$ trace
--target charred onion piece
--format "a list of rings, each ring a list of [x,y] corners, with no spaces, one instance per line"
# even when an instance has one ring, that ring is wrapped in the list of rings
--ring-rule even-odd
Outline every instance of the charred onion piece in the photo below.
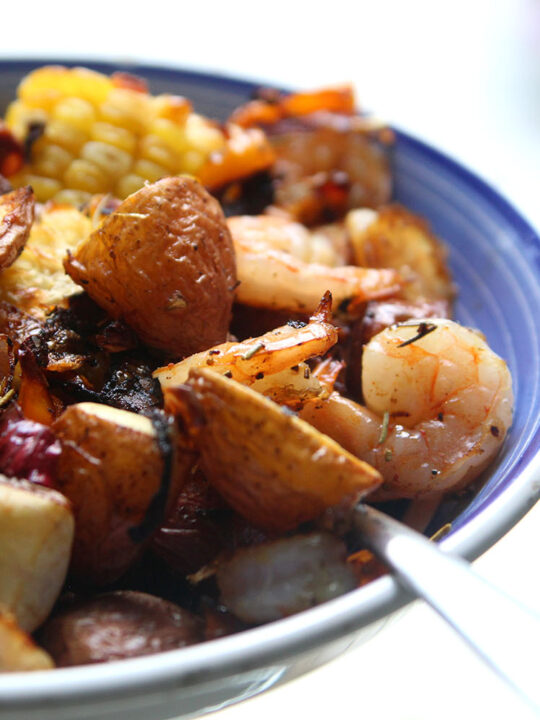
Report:
[[[230,319],[236,276],[233,245],[220,206],[195,179],[184,177],[170,177],[143,188],[126,199],[103,223],[65,262],[66,270],[76,282],[82,285],[91,297],[113,317],[125,320],[146,343],[177,356],[185,356],[225,341]]]
[[[60,453],[60,446],[55,436],[49,427],[18,416],[6,413],[0,424],[0,472],[9,477],[15,477],[53,488],[56,474],[57,463]]]
[[[34,218],[34,196],[31,187],[21,188],[0,196],[0,270],[9,266],[15,261],[22,251],[29,236]]]
[[[169,504],[176,496],[183,478],[181,464],[176,462],[176,450],[173,430],[166,419],[154,423],[148,418],[122,410],[92,403],[80,403],[67,408],[54,424],[54,429],[61,442],[62,448],[56,485],[72,502],[76,523],[76,530],[71,569],[75,578],[85,584],[103,584],[111,582],[120,577],[137,557],[152,533],[163,519]]]
[[[201,454],[201,466],[205,475],[234,509],[251,523],[268,531],[287,531],[319,515],[328,507],[364,494],[379,485],[381,478],[377,471],[351,455],[329,438],[253,390],[207,369],[192,369],[186,386],[165,391],[171,410],[175,405]]]
[[[48,621],[40,633],[40,641],[60,667],[97,663],[151,654],[195,644],[203,639],[202,621],[188,611],[172,603],[151,595],[130,591],[119,591],[87,599],[76,600],[62,608]]]

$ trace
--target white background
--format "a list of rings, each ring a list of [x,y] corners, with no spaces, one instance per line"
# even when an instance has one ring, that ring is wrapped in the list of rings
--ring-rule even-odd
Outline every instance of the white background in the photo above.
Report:
[[[487,179],[540,228],[540,4],[538,0],[381,1],[271,2],[106,2],[4,2],[0,15],[0,57],[80,57],[139,60],[222,72],[303,89],[347,81],[354,83],[360,103],[381,117],[443,149]],[[430,610],[419,602],[399,614],[372,640],[323,668],[284,687],[212,716],[212,720],[241,720],[307,717],[311,720],[358,718],[389,720],[444,720],[452,718],[532,718],[532,714],[476,660]],[[540,584],[538,568],[540,509],[538,505],[520,524],[475,564],[479,571],[540,611]],[[493,617],[494,634],[502,618]]]

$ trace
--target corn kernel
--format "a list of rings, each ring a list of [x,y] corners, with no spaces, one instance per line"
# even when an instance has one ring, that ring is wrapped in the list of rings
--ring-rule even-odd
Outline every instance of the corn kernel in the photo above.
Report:
[[[100,106],[99,111],[103,120],[110,123],[127,129],[137,134],[143,134],[147,129],[151,113],[151,107],[149,96],[132,90],[117,88],[112,91],[105,102]]]
[[[100,122],[96,122],[94,125],[90,134],[92,140],[109,144],[125,151],[130,154],[134,153],[136,146],[136,138],[134,134],[128,130],[108,123]]]
[[[61,189],[61,185],[58,180],[33,174],[26,174],[24,180],[23,184],[27,184],[32,186],[36,199],[40,202],[45,202],[54,197],[57,192]]]
[[[196,150],[190,150],[183,154],[181,161],[181,171],[185,173],[193,174],[195,175],[205,162],[205,158],[203,154]]]
[[[96,118],[96,112],[92,104],[87,101],[80,98],[72,97],[60,100],[53,109],[52,116],[56,119],[62,121],[79,129],[89,135]]]
[[[76,155],[86,139],[86,134],[79,129],[73,126],[58,120],[53,120],[48,122],[45,128],[44,137],[53,144],[57,144]]]
[[[69,188],[80,190],[94,194],[100,192],[107,192],[111,184],[103,171],[95,164],[84,159],[75,159],[69,166],[64,175],[64,184]]]
[[[164,167],[171,172],[176,172],[180,164],[178,154],[173,151],[169,148],[155,135],[146,135],[141,140],[139,144],[139,154],[141,158],[149,160]]]
[[[170,174],[168,172],[164,167],[146,159],[139,159],[135,164],[133,170],[135,174],[139,175],[150,182],[154,182]]]
[[[209,153],[223,149],[225,145],[225,140],[223,132],[204,118],[196,114],[191,114],[186,122],[186,134],[189,145],[203,153]]]
[[[133,173],[131,173],[120,179],[114,190],[114,195],[120,199],[124,199],[144,186],[146,181],[145,178]]]
[[[62,189],[54,197],[55,202],[62,204],[66,204],[80,207],[86,204],[91,200],[92,196],[90,193],[80,190]]]
[[[192,109],[191,103],[185,98],[181,96],[162,94],[154,98],[153,103],[155,115],[159,118],[163,118],[173,122],[175,124],[184,124]]]
[[[43,144],[38,141],[34,146],[33,151],[33,168],[37,174],[47,176],[47,177],[60,179],[73,157],[66,149],[54,144],[46,143]]]
[[[162,118],[158,118],[151,124],[151,133],[162,141],[176,153],[182,153],[189,149],[188,141],[185,128],[184,126],[178,125],[168,119]]]
[[[99,167],[107,176],[116,179],[128,172],[132,163],[132,156],[120,149],[105,143],[94,141],[90,141],[85,144],[81,151],[81,157]]]
[[[35,104],[55,95],[57,100],[60,97],[80,97],[94,104],[102,103],[111,91],[112,83],[108,76],[83,68],[76,68],[70,69],[60,66],[45,66],[31,73],[23,80],[19,86],[18,94],[22,101],[30,105]]]

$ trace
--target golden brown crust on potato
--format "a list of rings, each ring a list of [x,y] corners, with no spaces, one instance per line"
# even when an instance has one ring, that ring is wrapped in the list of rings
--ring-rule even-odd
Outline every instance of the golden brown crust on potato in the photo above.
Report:
[[[29,236],[34,218],[34,196],[31,187],[24,187],[0,196],[0,270],[8,267],[15,261],[22,251]]]
[[[381,477],[377,471],[351,455],[328,437],[253,390],[210,370],[197,368],[192,370],[187,384],[177,397],[177,410],[184,416],[183,407],[187,409],[186,425],[198,425],[195,442],[201,454],[201,467],[205,475],[232,507],[254,525],[270,531],[287,531],[319,515],[327,508],[349,498],[355,498],[379,485]],[[171,389],[167,395],[170,405],[179,389]],[[194,410],[194,422],[190,421],[189,412]]]
[[[236,275],[233,245],[222,211],[219,205],[196,180],[188,177],[169,177],[147,186],[130,196],[103,223],[65,262],[66,271],[113,317],[122,319],[133,328],[146,343],[177,356],[185,356],[223,342],[226,338],[230,318]]]
[[[24,632],[17,624],[13,615],[7,613],[0,615],[0,672],[12,672],[42,670],[47,670],[55,667],[52,658],[45,651],[37,646],[29,635]]]

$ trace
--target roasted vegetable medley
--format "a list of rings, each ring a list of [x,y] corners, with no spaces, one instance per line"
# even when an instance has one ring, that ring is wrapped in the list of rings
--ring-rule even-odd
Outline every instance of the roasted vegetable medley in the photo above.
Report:
[[[0,128],[0,671],[29,670],[102,662],[178,648],[239,631],[295,613],[364,584],[385,571],[351,531],[351,514],[357,502],[402,503],[464,491],[496,455],[512,422],[512,382],[506,365],[478,333],[451,320],[455,289],[446,262],[446,250],[425,219],[392,202],[392,131],[358,111],[348,86],[290,95],[264,88],[223,124],[196,113],[188,98],[150,94],[145,82],[121,72],[109,77],[81,68],[43,67],[24,78]]]

